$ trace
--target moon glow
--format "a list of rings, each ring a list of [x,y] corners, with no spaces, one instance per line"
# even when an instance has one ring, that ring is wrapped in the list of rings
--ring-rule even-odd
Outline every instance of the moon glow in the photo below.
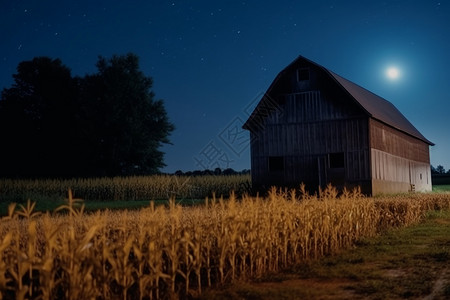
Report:
[[[398,78],[400,74],[399,70],[398,69],[394,67],[391,67],[387,69],[386,74],[389,79],[394,80]]]

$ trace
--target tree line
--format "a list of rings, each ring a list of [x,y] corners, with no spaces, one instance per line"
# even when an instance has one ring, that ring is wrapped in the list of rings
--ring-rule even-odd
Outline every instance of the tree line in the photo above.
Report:
[[[0,177],[55,177],[132,175],[157,173],[164,165],[164,154],[159,147],[170,142],[168,138],[175,127],[169,120],[162,100],[156,100],[152,88],[152,78],[147,76],[140,70],[138,57],[133,53],[120,56],[116,55],[109,59],[99,56],[96,72],[82,77],[71,75],[71,70],[58,59],[39,57],[18,64],[17,73],[13,75],[14,82],[10,88],[3,89],[0,102]]]
[[[450,176],[450,169],[446,171],[444,167],[441,165],[436,166],[438,167],[434,167],[432,164],[431,166],[431,174],[449,174]]]
[[[211,176],[209,175],[217,176],[226,175],[224,176],[233,175],[245,175],[250,174],[250,170],[248,169],[244,169],[240,171],[235,170],[231,168],[222,169],[220,168],[216,168],[213,170],[207,169],[203,170],[199,170],[189,171],[184,172],[180,170],[175,171],[172,175],[183,176]]]

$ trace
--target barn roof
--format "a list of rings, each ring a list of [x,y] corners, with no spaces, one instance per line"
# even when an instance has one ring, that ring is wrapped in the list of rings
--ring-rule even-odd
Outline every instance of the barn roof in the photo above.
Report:
[[[279,73],[265,94],[269,95],[275,85],[286,71],[299,60],[304,60],[314,65],[323,70],[333,78],[337,83],[341,87],[358,103],[369,116],[407,134],[425,142],[430,145],[435,145],[433,143],[424,137],[392,103],[364,88],[344,78],[322,66],[301,56],[300,55],[297,59]],[[247,121],[243,126],[244,129],[249,129],[252,120],[258,112],[258,107],[264,99],[263,98]]]

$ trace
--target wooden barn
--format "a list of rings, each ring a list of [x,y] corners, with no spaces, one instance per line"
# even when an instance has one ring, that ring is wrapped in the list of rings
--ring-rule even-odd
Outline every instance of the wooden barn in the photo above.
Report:
[[[302,182],[306,184],[307,189],[314,190],[330,183],[339,188],[360,186],[365,194],[371,195],[412,191],[431,191],[431,182],[429,146],[435,145],[425,138],[400,112],[393,104],[356,84],[301,56],[279,73],[242,128],[250,131],[251,171],[253,186],[257,188],[267,188],[271,186],[298,186]]]

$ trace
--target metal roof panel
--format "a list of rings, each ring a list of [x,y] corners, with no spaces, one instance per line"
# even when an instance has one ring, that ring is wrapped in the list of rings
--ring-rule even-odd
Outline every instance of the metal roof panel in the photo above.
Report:
[[[325,69],[368,113],[371,117],[421,140],[431,145],[435,145],[424,137],[401,112],[390,102],[381,97],[358,85],[346,79],[327,69]]]
[[[392,103],[362,87],[348,80],[320,65],[302,56],[300,56],[291,63],[278,74],[261,100],[249,118],[242,127],[249,130],[254,119],[257,119],[259,105],[264,101],[266,95],[270,95],[272,90],[282,78],[286,70],[295,65],[300,60],[306,61],[314,65],[323,70],[327,73],[364,109],[369,116],[382,122],[392,127],[416,138],[421,140],[430,145],[435,145],[423,136]]]

